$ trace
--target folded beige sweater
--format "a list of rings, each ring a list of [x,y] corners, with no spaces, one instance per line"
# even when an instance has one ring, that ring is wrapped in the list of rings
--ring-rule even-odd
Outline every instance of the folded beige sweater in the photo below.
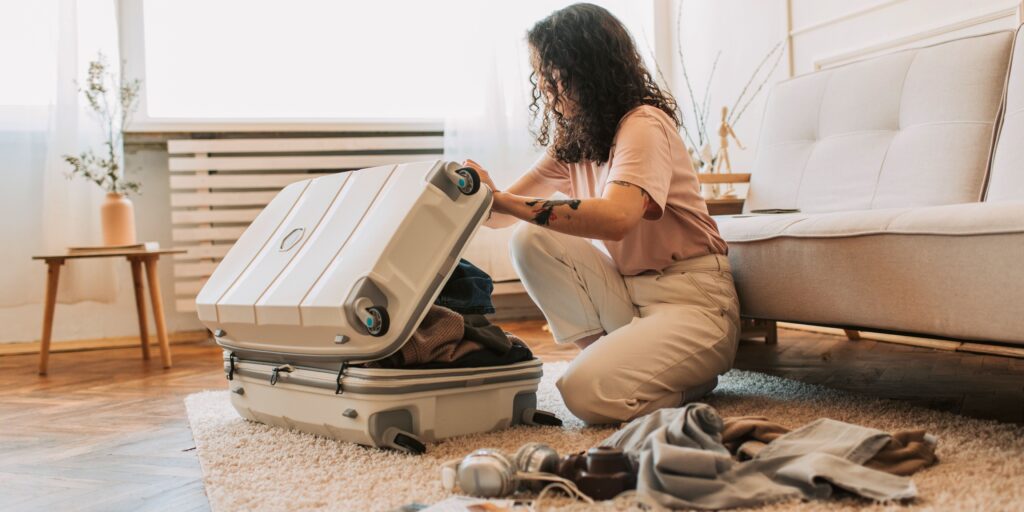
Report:
[[[864,465],[870,468],[896,475],[908,476],[937,462],[935,441],[922,430],[895,431],[889,443]],[[792,430],[763,417],[751,416],[723,418],[722,444],[732,453],[742,459],[752,458],[768,444]]]

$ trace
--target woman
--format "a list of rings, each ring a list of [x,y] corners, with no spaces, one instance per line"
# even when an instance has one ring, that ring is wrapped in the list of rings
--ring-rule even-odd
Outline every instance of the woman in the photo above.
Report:
[[[582,350],[557,384],[568,409],[588,423],[620,422],[700,398],[716,386],[717,376],[732,367],[739,329],[738,303],[726,255],[727,248],[699,193],[699,182],[678,131],[679,118],[673,98],[656,85],[622,23],[603,8],[589,4],[574,4],[543,19],[527,33],[533,69],[533,114],[541,118],[536,140],[548,149],[545,156],[505,191],[496,188],[484,168],[469,159],[464,164],[474,167],[495,193],[490,227],[503,227],[522,219],[511,240],[513,263],[527,291],[544,313],[557,342],[577,344]],[[541,199],[559,191],[569,199]],[[604,252],[590,240],[603,241]]]

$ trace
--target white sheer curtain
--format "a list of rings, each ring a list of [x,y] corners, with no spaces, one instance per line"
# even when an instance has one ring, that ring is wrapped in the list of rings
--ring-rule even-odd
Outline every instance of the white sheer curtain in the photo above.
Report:
[[[41,252],[63,252],[67,246],[99,243],[99,206],[105,194],[93,184],[66,178],[68,167],[60,155],[77,153],[102,142],[102,134],[77,92],[76,80],[81,82],[89,61],[102,51],[111,65],[118,68],[116,9],[115,0],[43,0],[34,2],[0,2],[0,60],[13,64],[0,87],[0,214],[5,220],[0,226],[0,236],[3,240],[4,266],[0,276],[0,308],[40,302],[45,278],[44,265],[30,260],[30,255]],[[116,279],[110,259],[98,261],[77,261],[62,268],[58,299],[63,302],[96,301],[113,302],[116,291]]]
[[[507,187],[540,156],[542,150],[534,145],[529,132],[530,72],[525,34],[527,29],[560,2],[535,0],[514,3],[502,2],[488,3],[486,15],[477,17],[485,22],[473,27],[472,39],[473,49],[460,80],[460,88],[466,89],[464,97],[475,103],[465,114],[445,118],[444,135],[446,158],[452,160],[474,159],[487,168],[498,187]],[[490,273],[494,280],[516,279],[505,249],[511,229],[493,230],[485,228],[479,231],[465,252],[465,257]]]
[[[544,149],[536,147],[529,130],[530,72],[526,32],[535,23],[555,10],[575,2],[565,0],[523,0],[515,2],[476,2],[481,10],[474,18],[480,22],[465,28],[470,51],[466,58],[457,86],[465,91],[462,97],[476,105],[459,110],[467,112],[445,118],[444,133],[446,159],[459,161],[470,158],[482,164],[491,174],[498,188],[508,186],[530,167],[542,153]],[[465,257],[488,271],[496,281],[513,280],[517,278],[509,259],[507,247],[511,229],[493,230],[485,228],[480,230],[465,252]],[[612,12],[629,28],[643,55],[649,53],[653,22],[653,9],[651,0],[591,0]]]

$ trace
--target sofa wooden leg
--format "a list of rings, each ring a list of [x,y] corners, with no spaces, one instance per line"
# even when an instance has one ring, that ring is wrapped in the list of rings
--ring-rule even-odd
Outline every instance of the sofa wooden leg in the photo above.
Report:
[[[775,321],[771,320],[744,318],[741,322],[741,328],[740,339],[745,340],[749,340],[763,338],[766,344],[777,344],[777,330]]]
[[[855,341],[861,340],[860,332],[856,330],[844,329],[844,331],[848,340]]]
[[[777,328],[776,321],[772,320],[766,320],[765,323],[765,343],[769,345],[774,345],[778,343]]]

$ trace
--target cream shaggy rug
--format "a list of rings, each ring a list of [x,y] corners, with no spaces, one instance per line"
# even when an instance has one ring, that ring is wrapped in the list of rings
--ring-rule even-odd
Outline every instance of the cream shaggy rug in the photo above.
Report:
[[[510,453],[526,442],[541,440],[564,454],[586,449],[613,432],[607,428],[586,428],[563,407],[553,383],[568,363],[545,364],[545,376],[539,392],[540,408],[554,412],[565,420],[565,427],[518,427],[503,431],[448,440],[429,447],[427,455],[412,456],[334,441],[245,421],[231,408],[226,391],[210,391],[187,396],[186,406],[203,471],[207,495],[214,512],[268,510],[386,511],[412,502],[434,503],[447,496],[439,481],[439,465],[481,447],[494,447]],[[707,401],[725,415],[762,415],[793,428],[823,416],[889,431],[921,427],[938,436],[940,463],[914,476],[920,496],[911,504],[875,504],[851,498],[821,502],[792,502],[763,507],[756,510],[962,510],[995,511],[1024,510],[1024,427],[971,419],[947,413],[912,407],[897,402],[873,399],[752,372],[733,371],[722,377],[720,386]],[[630,504],[620,501],[593,507],[599,510],[629,510]],[[581,510],[586,507],[576,503],[558,510]]]

